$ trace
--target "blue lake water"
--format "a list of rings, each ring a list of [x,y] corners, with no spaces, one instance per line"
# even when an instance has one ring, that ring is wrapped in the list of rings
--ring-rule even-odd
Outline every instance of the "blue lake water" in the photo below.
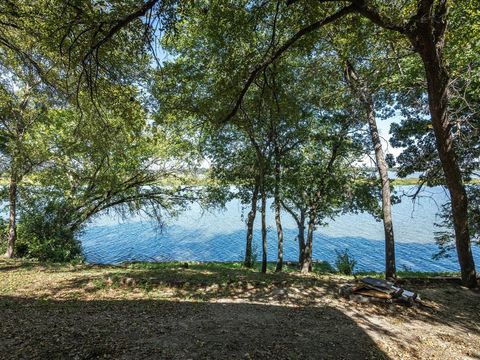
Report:
[[[81,236],[82,247],[87,261],[91,263],[119,263],[127,261],[165,261],[174,260],[207,261],[238,261],[243,257],[246,232],[245,219],[249,209],[236,200],[227,203],[226,209],[205,212],[196,203],[176,218],[168,220],[161,230],[153,221],[139,217],[123,220],[107,215],[97,218]],[[432,256],[438,249],[434,241],[435,222],[439,220],[436,215],[441,205],[447,201],[447,195],[442,187],[433,187],[423,191],[420,198],[413,203],[410,198],[404,197],[402,202],[393,206],[394,227],[396,243],[397,266],[399,270],[406,268],[416,271],[455,271],[459,269],[455,253],[448,258],[433,261]],[[334,262],[336,255],[335,251],[347,248],[357,261],[357,270],[384,271],[384,240],[383,225],[368,214],[346,214],[338,217],[324,227],[318,227],[314,237],[313,252],[314,259]],[[284,253],[285,260],[298,260],[297,228],[295,223],[288,214],[284,213],[282,219],[285,232]],[[269,224],[268,239],[268,261],[276,261],[276,231],[273,215],[270,210],[266,218]],[[257,215],[254,237],[254,244],[261,258],[260,220]],[[414,192],[414,187],[403,186],[397,188],[397,194]],[[476,245],[473,250],[477,266],[480,262],[480,249]]]

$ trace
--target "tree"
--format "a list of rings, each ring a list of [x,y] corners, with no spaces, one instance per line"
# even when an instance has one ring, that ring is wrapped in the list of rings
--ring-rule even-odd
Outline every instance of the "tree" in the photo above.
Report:
[[[103,105],[101,110],[93,107],[86,93],[81,113],[76,107],[52,108],[47,111],[48,121],[39,131],[49,149],[49,158],[34,174],[36,186],[25,189],[20,211],[20,222],[23,226],[23,232],[38,242],[62,243],[60,237],[75,237],[92,218],[103,212],[116,211],[121,214],[134,213],[144,213],[161,222],[166,214],[172,214],[182,209],[193,196],[193,191],[169,184],[169,180],[181,173],[184,166],[182,144],[171,142],[159,129],[149,122],[135,91],[129,87],[112,85],[101,101]],[[102,117],[97,114],[102,110]]]
[[[363,152],[361,138],[356,135],[354,129],[358,130],[359,124],[351,121],[349,112],[333,110],[324,114],[321,119],[315,119],[307,142],[301,143],[291,155],[290,165],[285,174],[286,183],[283,203],[285,208],[295,219],[299,228],[299,243],[303,246],[300,250],[301,269],[304,273],[312,270],[313,234],[316,227],[327,223],[328,219],[332,219],[340,213],[354,211],[379,211],[376,197],[372,196],[375,188],[366,179],[365,171],[353,165]],[[305,227],[303,220],[307,220],[307,235],[303,245],[304,237],[303,231]]]
[[[394,44],[398,44],[398,39],[390,36],[380,29],[372,29],[372,25],[366,19],[357,19],[349,24],[337,28],[335,35],[330,34],[328,43],[337,55],[338,67],[343,69],[346,86],[345,92],[350,92],[354,103],[358,104],[359,112],[357,116],[365,119],[370,137],[369,144],[374,152],[375,163],[380,180],[382,208],[382,215],[385,237],[385,276],[387,279],[396,277],[394,232],[393,229],[391,189],[388,170],[388,166],[377,124],[377,108],[390,117],[392,112],[388,110],[393,102],[395,89],[392,89],[392,80],[397,72],[398,55]],[[343,83],[337,86],[344,87]],[[325,49],[329,49],[327,44]]]
[[[200,146],[200,151],[208,161],[210,166],[208,180],[212,180],[215,184],[219,184],[227,189],[228,195],[219,199],[217,203],[223,204],[233,197],[239,198],[242,204],[250,204],[250,209],[247,216],[246,224],[247,228],[246,235],[245,253],[243,262],[244,266],[250,268],[254,266],[253,247],[253,233],[254,223],[256,216],[258,199],[260,191],[260,178],[258,165],[256,160],[257,155],[245,133],[241,131],[233,124],[225,126],[220,129],[213,128],[209,128],[207,124],[204,128],[199,146]],[[219,187],[217,186],[212,189],[217,195],[219,192]],[[235,189],[232,189],[232,184],[235,184]]]
[[[223,121],[228,121],[233,118],[240,107],[251,85],[264,69],[274,62],[294,45],[307,35],[349,15],[356,14],[367,18],[380,27],[402,34],[409,40],[414,49],[419,55],[422,61],[427,82],[426,92],[428,96],[431,120],[436,140],[436,146],[452,201],[452,212],[456,237],[456,246],[464,284],[470,287],[477,286],[475,267],[471,251],[468,227],[468,202],[460,170],[451,132],[452,128],[448,118],[449,92],[448,94],[449,75],[443,58],[447,25],[449,0],[425,0],[409,1],[406,5],[402,2],[396,2],[388,6],[389,13],[392,5],[398,8],[398,15],[394,17],[386,15],[387,6],[375,1],[357,0],[350,0],[346,6],[339,7],[335,4],[344,4],[344,1],[321,1],[317,5],[326,11],[333,7],[333,13],[323,12],[319,20],[314,21],[303,27],[282,43],[273,48],[269,48],[264,58],[249,70],[235,98],[232,102],[231,110],[225,115]],[[318,8],[312,8],[298,0],[287,1],[288,5],[296,4],[308,8],[307,17],[318,14]]]
[[[13,61],[31,67],[39,79],[59,96],[70,101],[78,102],[80,92],[89,93],[91,101],[95,101],[95,93],[99,90],[105,79],[115,83],[142,83],[149,74],[145,70],[151,59],[151,41],[156,38],[155,34],[170,22],[174,22],[176,11],[182,7],[175,1],[161,2],[157,0],[150,0],[140,4],[129,1],[87,1],[75,2],[35,0],[27,3],[15,1],[5,1],[0,4],[0,47],[2,51],[0,66]]]
[[[39,131],[45,121],[46,98],[39,87],[32,84],[27,77],[26,82],[10,73],[9,82],[13,82],[14,86],[9,86],[4,82],[0,84],[0,131],[2,135],[2,143],[1,150],[7,163],[9,180],[8,191],[8,201],[9,215],[7,245],[5,256],[9,258],[13,258],[17,234],[17,219],[18,189],[23,179],[39,167],[47,158],[48,151]]]

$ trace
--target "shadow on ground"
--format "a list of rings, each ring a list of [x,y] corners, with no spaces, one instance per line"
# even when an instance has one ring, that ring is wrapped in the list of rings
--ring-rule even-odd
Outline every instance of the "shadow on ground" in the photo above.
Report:
[[[3,359],[33,358],[38,359],[59,359],[68,358],[89,359],[104,358],[127,359],[189,359],[194,358],[267,359],[387,359],[386,355],[380,351],[368,335],[349,318],[340,311],[330,307],[289,307],[253,304],[182,302],[157,300],[81,301],[34,300],[11,297],[0,297],[0,318],[3,333],[0,339]]]
[[[227,299],[231,301],[244,301],[268,304],[277,303],[297,306],[324,305],[324,298],[339,298],[338,288],[348,280],[337,277],[304,275],[292,272],[263,274],[255,271],[249,271],[242,268],[226,268],[214,263],[208,264],[189,265],[189,267],[152,265],[152,268],[137,267],[91,267],[95,272],[91,273],[85,272],[85,267],[81,267],[79,273],[57,282],[44,293],[43,298],[56,298],[75,299],[87,297],[99,298],[108,290],[124,292],[118,296],[133,298],[138,290],[144,297],[150,294],[155,298],[184,299],[203,301],[215,301],[219,299]],[[368,304],[364,305],[343,298],[339,299],[346,308],[357,306],[367,321],[369,316],[384,315],[405,321],[420,320],[426,323],[454,326],[465,331],[478,332],[480,319],[480,293],[461,288],[456,279],[434,279],[404,280],[401,285],[408,289],[420,293],[424,301],[420,308],[408,309],[401,305],[394,306],[393,311],[391,305]],[[46,268],[45,272],[56,272],[56,268]]]
[[[332,294],[337,292],[338,282],[331,282],[328,277],[319,277],[290,272],[278,273],[269,272],[265,274],[255,271],[250,271],[243,268],[231,268],[227,269],[214,264],[209,265],[190,265],[187,269],[181,266],[154,268],[117,267],[113,268],[92,267],[93,272],[85,272],[83,266],[78,274],[74,274],[53,284],[45,293],[45,297],[63,297],[66,293],[68,298],[82,297],[85,290],[92,295],[103,292],[107,289],[133,291],[140,290],[148,292],[152,291],[172,297],[206,301],[215,300],[219,298],[237,299],[268,303],[272,300],[284,300],[296,305],[303,306],[316,302],[320,297],[328,293]],[[58,271],[53,269],[45,269],[46,273]]]

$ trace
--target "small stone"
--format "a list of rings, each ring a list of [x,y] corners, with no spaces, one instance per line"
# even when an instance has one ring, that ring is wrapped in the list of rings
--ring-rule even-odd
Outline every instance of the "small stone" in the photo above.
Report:
[[[132,278],[126,277],[128,278],[123,278],[120,280],[120,284],[124,286],[134,286],[136,285],[136,281]]]
[[[272,295],[278,296],[281,295],[285,295],[285,293],[286,293],[284,289],[277,289],[279,288],[275,289],[272,291]]]

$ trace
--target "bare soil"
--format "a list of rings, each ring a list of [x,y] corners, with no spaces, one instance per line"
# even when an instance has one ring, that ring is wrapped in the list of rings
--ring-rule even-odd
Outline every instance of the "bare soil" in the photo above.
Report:
[[[410,307],[395,304],[375,303],[361,303],[339,296],[338,287],[353,279],[336,275],[262,274],[238,268],[204,264],[190,265],[186,268],[178,264],[155,268],[128,266],[123,267],[77,266],[49,266],[28,262],[0,260],[0,359],[252,359],[480,359],[480,294],[461,287],[455,279],[402,280],[403,287],[419,292],[424,300],[422,306]]]

